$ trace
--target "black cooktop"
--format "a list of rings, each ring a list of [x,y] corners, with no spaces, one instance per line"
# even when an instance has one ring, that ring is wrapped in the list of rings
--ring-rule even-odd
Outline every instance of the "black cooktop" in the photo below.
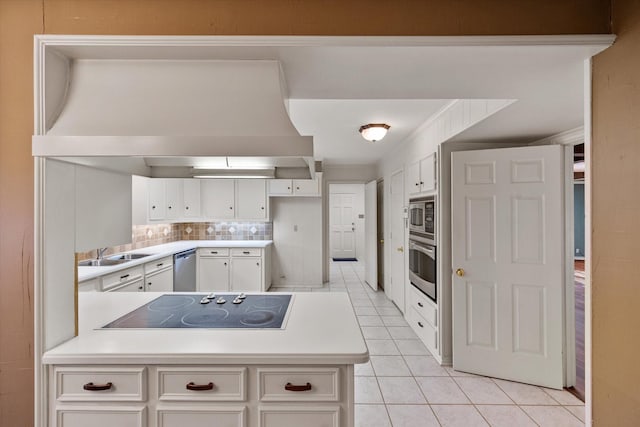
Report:
[[[165,294],[108,324],[102,328],[260,328],[282,328],[285,317],[291,301],[291,294],[253,294],[247,295],[235,293],[217,293],[213,294]]]

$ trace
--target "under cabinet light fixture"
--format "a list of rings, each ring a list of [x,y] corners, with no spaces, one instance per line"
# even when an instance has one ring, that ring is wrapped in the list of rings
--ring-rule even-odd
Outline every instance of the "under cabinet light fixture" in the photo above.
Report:
[[[384,138],[390,126],[386,124],[382,123],[376,124],[370,124],[364,125],[359,128],[359,131],[364,139],[370,142],[375,142],[379,141]]]
[[[268,179],[275,178],[275,168],[263,169],[208,169],[192,168],[192,178],[209,179],[207,178],[214,179],[222,178],[231,179],[247,179],[251,178],[256,179]]]

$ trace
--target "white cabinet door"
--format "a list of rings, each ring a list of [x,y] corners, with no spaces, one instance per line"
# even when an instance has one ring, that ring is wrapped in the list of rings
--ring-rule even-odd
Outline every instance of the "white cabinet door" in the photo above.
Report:
[[[211,408],[188,406],[189,407],[178,406],[174,407],[163,407],[157,411],[158,426],[167,427],[246,427],[246,411],[244,406],[234,407],[209,407]]]
[[[435,153],[421,160],[420,161],[420,191],[423,192],[432,191],[436,189],[436,181],[435,174],[436,170],[435,165]]]
[[[229,291],[229,258],[201,257],[200,256],[198,264],[198,274],[197,279],[198,283],[197,287],[198,291]]]
[[[201,205],[200,201],[201,195],[200,179],[183,179],[183,207],[182,216],[185,218],[196,218],[201,216]]]
[[[173,268],[169,268],[162,271],[150,274],[145,277],[145,290],[151,292],[173,292]]]
[[[146,411],[146,407],[128,406],[81,406],[62,407],[57,409],[55,427],[111,427],[115,426],[122,427],[146,427],[147,423]]]
[[[269,195],[288,195],[292,194],[292,179],[270,179],[269,182]]]
[[[132,175],[132,225],[144,225],[148,223],[148,214],[149,196],[148,183],[151,179],[136,175]]]
[[[294,195],[303,196],[316,196],[320,194],[319,184],[319,180],[293,180],[293,187]]]
[[[267,217],[266,200],[266,181],[262,179],[240,179],[236,181],[237,198],[236,196],[236,217],[243,219],[263,219]]]
[[[420,165],[421,162],[417,161],[418,162],[413,163],[408,167],[407,174],[407,180],[408,190],[409,194],[416,194],[421,192],[421,188]]]
[[[232,267],[231,290],[234,291],[260,291],[262,288],[262,258],[248,257],[244,258],[240,257],[234,257],[232,260]]]
[[[182,186],[182,179],[162,179],[165,183],[166,199],[166,219],[179,219],[182,213],[182,199],[183,195]]]
[[[260,427],[297,427],[301,426],[310,427],[340,427],[340,408],[337,406],[322,406],[318,405],[308,406],[295,406],[291,405],[286,407],[266,407],[260,408]]]
[[[132,201],[132,186],[131,175],[108,172],[84,166],[76,166],[75,179],[75,252],[83,252],[99,248],[131,243]]]
[[[166,218],[166,187],[164,179],[150,179],[148,182],[148,216],[149,220],[162,220]]]
[[[201,182],[201,205],[203,212],[203,216],[208,219],[229,219],[235,217],[235,183],[233,179],[207,179]]]

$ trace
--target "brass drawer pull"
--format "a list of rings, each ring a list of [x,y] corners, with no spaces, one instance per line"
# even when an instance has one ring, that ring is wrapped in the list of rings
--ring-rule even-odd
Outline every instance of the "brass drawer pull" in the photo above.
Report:
[[[186,385],[186,389],[193,391],[203,391],[212,390],[214,387],[214,383],[210,382],[207,384],[196,384],[192,382],[191,382]]]
[[[285,386],[285,390],[290,391],[298,392],[303,391],[308,391],[312,389],[312,385],[310,383],[306,383],[306,385],[294,385],[288,382]]]
[[[83,389],[89,391],[102,391],[109,390],[112,388],[113,384],[112,382],[109,382],[105,384],[95,384],[92,382],[90,382],[83,385]]]

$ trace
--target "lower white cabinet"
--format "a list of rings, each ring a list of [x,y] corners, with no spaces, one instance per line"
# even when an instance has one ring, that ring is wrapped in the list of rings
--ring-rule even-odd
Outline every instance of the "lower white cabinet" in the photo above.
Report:
[[[221,291],[256,292],[267,291],[271,285],[270,264],[270,247],[261,248],[200,248],[197,252],[197,290],[202,292]]]
[[[48,366],[50,387],[48,427],[121,427],[354,427],[354,376],[353,365],[301,366],[236,365],[104,366],[97,365],[79,366]]]
[[[173,267],[168,267],[163,270],[149,274],[145,274],[145,291],[150,292],[173,292]]]
[[[145,290],[144,280],[142,278],[138,278],[138,279],[116,286],[110,288],[105,292],[144,292]]]
[[[435,303],[412,286],[408,286],[406,320],[430,352],[435,355],[439,355],[438,334],[439,333],[437,320],[438,309]]]

